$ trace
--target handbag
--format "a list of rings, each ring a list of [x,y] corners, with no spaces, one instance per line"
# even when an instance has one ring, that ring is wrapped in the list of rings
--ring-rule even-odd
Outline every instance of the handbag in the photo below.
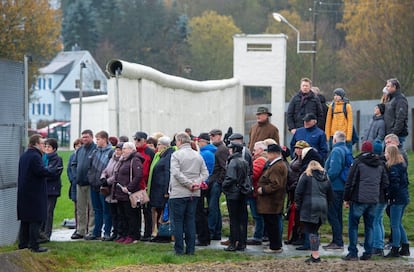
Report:
[[[132,193],[129,197],[131,203],[131,207],[134,208],[136,208],[149,202],[149,198],[147,193],[146,190],[139,190],[139,191]]]
[[[136,208],[149,202],[149,197],[145,189],[144,190],[140,190],[136,192],[130,194],[129,197],[131,203],[131,207],[134,208]],[[132,158],[130,165],[130,182],[132,182]]]

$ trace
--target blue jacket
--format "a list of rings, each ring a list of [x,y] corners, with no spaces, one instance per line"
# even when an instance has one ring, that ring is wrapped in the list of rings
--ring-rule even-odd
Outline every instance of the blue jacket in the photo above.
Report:
[[[208,144],[200,148],[200,153],[203,158],[209,173],[209,177],[210,177],[212,173],[214,168],[215,158],[214,153],[216,152],[217,148],[217,147],[212,144]]]
[[[68,191],[69,197],[70,199],[75,202],[77,201],[76,186],[76,182],[75,177],[73,171],[72,164],[76,154],[75,155],[76,151],[75,152],[71,154],[68,162],[67,171],[67,175],[70,183],[69,192]]]
[[[297,129],[291,140],[290,145],[291,155],[292,159],[295,156],[294,151],[294,147],[297,141],[302,140],[306,141],[310,146],[316,149],[323,160],[325,160],[327,156],[328,152],[328,149],[325,132],[319,128],[316,125],[310,128],[306,128],[302,127]]]
[[[76,181],[76,184],[81,186],[85,186],[89,185],[88,176],[88,171],[90,167],[91,161],[91,157],[93,152],[96,148],[96,144],[94,143],[89,144],[91,145],[82,145],[77,151],[74,159],[72,163],[72,172]]]
[[[389,183],[388,192],[388,197],[390,204],[394,204],[401,205],[410,203],[409,202],[408,183],[407,168],[404,163],[400,163],[390,167],[388,170]]]
[[[344,154],[347,154],[343,151],[347,151],[348,149],[345,142],[339,142],[334,144],[331,152],[328,158],[325,163],[325,168],[332,185],[333,191],[344,191],[344,187],[345,183],[340,177],[340,175],[345,165],[345,158]],[[341,152],[340,148],[345,149]]]

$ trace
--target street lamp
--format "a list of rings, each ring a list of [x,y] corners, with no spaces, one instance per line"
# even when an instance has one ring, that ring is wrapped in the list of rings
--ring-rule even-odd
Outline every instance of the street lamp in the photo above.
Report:
[[[82,73],[84,68],[86,68],[86,64],[82,61],[80,64],[80,71],[79,88],[79,120],[78,125],[79,123],[78,132],[79,137],[81,136],[81,132],[82,116],[82,100],[83,94],[82,79],[83,73]]]
[[[315,59],[317,51],[316,50],[316,40],[312,41],[301,41],[300,38],[300,34],[299,30],[292,25],[285,17],[278,13],[273,13],[272,15],[273,17],[276,21],[285,23],[294,30],[297,34],[297,54],[313,54],[312,63],[312,73],[311,71],[312,76],[312,80],[314,80],[315,66]],[[301,45],[303,44],[307,44],[312,45],[313,49],[314,50],[301,50]]]

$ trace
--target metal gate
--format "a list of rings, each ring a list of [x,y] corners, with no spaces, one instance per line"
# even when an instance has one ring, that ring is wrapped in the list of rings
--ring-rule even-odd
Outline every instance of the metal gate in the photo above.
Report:
[[[25,126],[24,117],[25,100],[24,95],[24,67],[22,63],[4,60],[0,60],[0,138],[4,142],[0,146],[0,153],[3,157],[0,161],[0,245],[7,245],[15,242],[18,234],[19,226],[17,219],[17,191],[18,163],[20,155],[26,143],[24,140],[24,130]]]

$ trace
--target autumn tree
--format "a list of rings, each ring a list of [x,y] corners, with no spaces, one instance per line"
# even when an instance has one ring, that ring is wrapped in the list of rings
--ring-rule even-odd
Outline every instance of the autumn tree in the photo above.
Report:
[[[342,62],[347,68],[351,76],[349,84],[360,97],[367,98],[379,98],[386,79],[393,77],[398,78],[401,83],[403,92],[407,95],[413,95],[414,79],[414,32],[412,29],[414,22],[414,6],[411,1],[405,0],[379,1],[365,1],[345,0],[343,23],[339,24],[338,27],[346,32],[346,46],[342,52]]]
[[[220,79],[232,77],[233,59],[233,35],[242,32],[234,23],[233,19],[228,16],[223,16],[214,11],[206,11],[199,17],[193,17],[190,21],[190,34],[188,40],[190,46],[192,77],[200,80],[213,79]]]
[[[32,57],[30,72],[35,73],[38,67],[43,65],[48,61],[54,57],[61,48],[61,42],[59,38],[60,34],[61,15],[59,10],[52,9],[47,0],[24,0],[18,1],[8,0],[0,1],[0,58],[10,59],[16,61],[23,61],[24,55],[26,54]]]
[[[83,50],[87,50],[93,53],[97,46],[99,35],[97,24],[97,12],[91,0],[76,0],[69,3],[63,12],[62,33],[65,51],[69,51],[75,45],[79,46]]]

